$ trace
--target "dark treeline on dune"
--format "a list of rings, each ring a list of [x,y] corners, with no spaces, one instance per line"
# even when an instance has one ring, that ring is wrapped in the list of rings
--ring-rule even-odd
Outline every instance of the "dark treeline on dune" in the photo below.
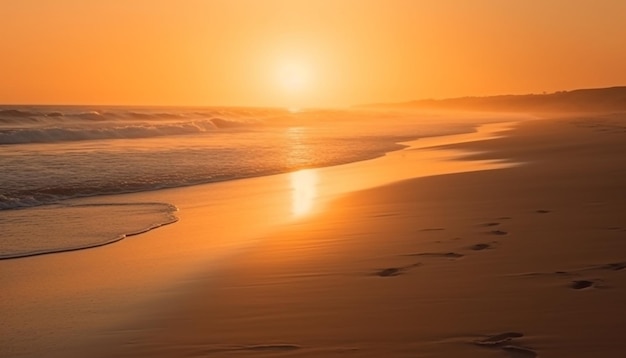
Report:
[[[626,86],[605,88],[583,89],[568,91],[561,91],[548,94],[504,95],[480,97],[467,97],[444,99],[429,99],[398,103],[378,104],[368,105],[368,107],[394,107],[426,109],[468,110],[487,111],[555,112],[594,112],[617,111],[626,111]]]

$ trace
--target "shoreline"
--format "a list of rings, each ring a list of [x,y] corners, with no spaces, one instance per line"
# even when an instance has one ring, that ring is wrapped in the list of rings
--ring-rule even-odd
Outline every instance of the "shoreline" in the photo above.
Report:
[[[113,244],[130,237],[140,235],[167,225],[175,224],[179,220],[174,214],[177,209],[170,204],[164,203],[115,203],[113,204],[96,204],[70,205],[51,204],[47,207],[53,206],[56,209],[77,208],[83,206],[95,207],[102,206],[106,207],[119,206],[127,206],[158,205],[169,206],[171,211],[166,217],[161,220],[139,228],[134,230],[129,230],[104,241],[87,243],[68,247],[47,249],[39,249],[14,253],[0,254],[0,261],[5,260],[11,260],[36,256],[56,254],[76,251],[93,249],[104,246]],[[38,210],[41,207],[28,208]],[[14,220],[16,217],[10,217],[9,220]]]
[[[500,353],[500,346],[486,351],[466,344],[501,332],[520,331],[524,337],[503,337],[505,341],[519,345],[530,352],[569,348],[570,332],[563,334],[537,316],[523,297],[537,295],[539,312],[550,306],[578,290],[559,287],[569,282],[549,271],[585,272],[585,265],[592,267],[621,262],[619,257],[608,257],[621,243],[612,238],[620,230],[600,230],[610,249],[597,248],[574,230],[588,219],[599,228],[620,212],[618,198],[588,188],[587,199],[601,197],[612,210],[590,204],[584,208],[598,210],[587,218],[575,212],[574,197],[562,197],[574,184],[555,190],[557,179],[577,168],[563,157],[576,148],[575,154],[596,153],[606,160],[596,163],[587,155],[577,157],[582,174],[593,167],[587,178],[598,178],[622,143],[618,132],[604,151],[603,133],[582,136],[571,129],[558,133],[563,123],[553,120],[522,123],[502,138],[457,144],[434,140],[424,145],[432,149],[398,151],[359,166],[373,177],[382,161],[391,168],[406,169],[420,157],[436,175],[359,189],[353,185],[363,174],[349,177],[350,170],[334,169],[336,178],[347,178],[344,187],[357,191],[337,197],[331,188],[317,194],[332,200],[293,220],[283,220],[291,215],[293,197],[277,198],[277,193],[296,192],[285,176],[251,181],[243,192],[223,184],[223,196],[199,190],[175,191],[165,194],[187,200],[181,207],[180,222],[107,247],[59,257],[41,257],[22,268],[10,267],[18,277],[35,279],[28,285],[11,282],[15,301],[23,299],[6,330],[21,320],[44,320],[52,328],[60,324],[54,312],[70,311],[92,315],[65,322],[75,331],[84,318],[92,320],[88,344],[99,340],[126,344],[98,346],[103,356],[152,356],[172,357],[222,351],[224,355],[258,351],[270,357],[288,351],[294,356],[316,356],[350,352],[357,356],[413,356],[422,352],[437,356],[481,356]],[[624,297],[618,270],[590,271],[618,288],[611,290],[593,289],[604,285],[596,278],[580,278],[591,283],[594,299],[605,299],[607,310]],[[43,267],[61,273],[61,281],[37,286],[36,273]],[[561,321],[576,307],[589,310],[595,307],[576,301],[547,315]],[[239,204],[229,210],[230,220],[205,214],[210,206],[214,209],[233,200]],[[79,345],[80,335],[65,332],[65,346],[56,342],[58,356]],[[563,246],[563,238],[550,236],[558,229],[581,242],[571,247]],[[601,345],[616,337],[582,329]],[[476,164],[475,159],[487,166],[507,166],[502,170],[466,171]],[[621,177],[614,174],[605,184],[612,190]],[[560,164],[554,168],[536,164],[558,158]],[[456,168],[436,166],[453,158]],[[318,180],[315,185],[340,185],[335,181]],[[528,163],[516,167],[502,158]],[[142,286],[124,285],[118,277]],[[574,146],[568,140],[588,139]],[[585,180],[577,179],[575,185],[585,187]],[[598,320],[590,320],[592,328],[598,329]],[[393,175],[415,175],[401,170]],[[93,271],[98,267],[107,267],[108,272]],[[589,128],[576,127],[587,135]],[[536,128],[549,128],[545,135]],[[116,268],[108,265],[114,257]],[[562,261],[553,261],[555,252]]]
[[[136,200],[137,196],[145,198],[147,203],[152,203],[154,197],[163,197],[162,192],[189,190],[199,187],[201,188],[196,190],[208,190],[208,186],[253,179],[278,176],[289,176],[296,172],[321,173],[325,176],[333,176],[335,171],[341,171],[345,175],[353,175],[355,170],[375,170],[391,165],[388,160],[384,159],[387,163],[379,161],[384,157],[398,155],[393,153],[403,151],[410,151],[432,147],[450,142],[459,143],[476,140],[478,135],[483,139],[496,137],[495,133],[508,130],[510,126],[523,120],[514,121],[507,121],[477,125],[472,132],[418,138],[413,140],[395,143],[404,147],[375,157],[346,163],[327,166],[303,169],[295,171],[211,182],[133,192],[99,195],[64,199],[58,202],[31,207],[17,208],[7,210],[33,210],[58,207],[62,209],[67,207],[90,206],[110,206],[113,210],[117,206],[130,204],[142,205],[146,203]],[[149,227],[129,232],[121,232],[114,237],[101,241],[62,248],[45,249],[0,255],[0,260],[15,259],[27,257],[91,249],[116,243],[130,236],[135,236],[177,222],[178,218],[172,220],[171,218],[158,224],[153,224]],[[319,193],[323,197],[336,196],[348,192],[381,185],[392,182],[420,176],[435,174],[416,170],[403,173],[393,172],[390,176],[358,183],[358,187],[342,188],[334,188],[327,193]],[[162,201],[161,204],[176,207],[177,203]],[[450,156],[446,160],[460,154],[449,152]],[[373,168],[369,163],[377,163],[379,168]],[[111,216],[117,213],[112,210]],[[319,201],[320,198],[310,198]],[[125,198],[134,198],[129,201]],[[361,165],[364,161],[367,165]],[[366,169],[362,167],[371,167]]]
[[[6,274],[2,282],[8,294],[3,299],[3,311],[7,312],[2,336],[6,340],[1,344],[9,355],[26,356],[41,355],[41,349],[57,348],[60,356],[70,347],[83,340],[79,334],[81,330],[97,332],[107,327],[115,327],[130,319],[148,314],[145,304],[159,302],[167,297],[180,295],[187,290],[184,283],[205,272],[226,265],[231,258],[257,245],[260,239],[283,225],[320,213],[329,201],[346,192],[359,189],[352,184],[361,183],[361,189],[394,181],[389,176],[371,177],[369,181],[359,181],[363,172],[379,171],[386,166],[398,167],[398,163],[423,155],[419,150],[409,151],[405,149],[374,159],[337,166],[303,171],[320,173],[319,178],[312,182],[306,178],[294,179],[292,173],[155,191],[89,198],[73,199],[71,204],[101,204],[125,202],[168,202],[178,206],[178,222],[108,245],[92,249],[0,261],[0,267]],[[416,141],[417,145],[429,146],[486,136],[484,126],[481,131],[458,135],[426,138]],[[404,166],[402,171],[390,173],[398,180],[428,174],[428,170]],[[432,163],[461,155],[458,151],[448,152],[433,152],[425,161]],[[33,325],[48,338],[35,340],[27,335],[15,336],[16,332],[33,330]],[[299,205],[311,205],[317,200],[316,205],[308,208],[309,212],[294,218],[294,202],[303,199]],[[465,170],[466,162],[456,161],[460,167],[453,170]],[[311,194],[311,185],[326,189]],[[40,275],[41,271],[54,273],[55,277]],[[440,173],[453,168],[444,167],[435,169]],[[294,198],[294,192],[300,192],[301,199]],[[490,124],[488,128],[502,126],[502,124]],[[243,218],[245,225],[239,225]]]
[[[39,153],[55,150],[86,150],[75,163],[70,160],[71,167],[63,168],[63,162],[54,164],[71,173],[72,168],[89,173],[94,169],[79,160],[98,163],[98,156],[88,155],[92,144],[102,144],[107,148],[119,145],[144,150],[149,153],[152,145],[179,151],[176,143],[189,143],[182,147],[181,154],[173,156],[170,163],[157,172],[143,167],[142,163],[152,161],[151,167],[159,167],[162,158],[156,156],[145,156],[142,161],[132,162],[143,173],[138,177],[121,175],[134,170],[122,167],[121,163],[135,158],[131,156],[123,160],[115,156],[115,151],[106,155],[111,155],[103,177],[78,176],[76,181],[71,177],[52,175],[53,183],[36,180],[30,183],[32,177],[20,177],[19,167],[9,167],[14,174],[5,182],[7,195],[0,204],[5,210],[30,208],[53,204],[67,200],[154,191],[287,173],[303,166],[319,168],[372,159],[384,156],[386,152],[399,150],[398,140],[406,139],[469,132],[482,123],[489,123],[512,117],[508,120],[524,120],[526,115],[503,114],[496,116],[483,113],[470,116],[458,113],[452,113],[449,124],[439,124],[435,119],[443,114],[424,113],[412,114],[408,121],[404,121],[405,112],[393,112],[389,125],[391,131],[384,131],[383,136],[373,141],[365,140],[373,136],[362,133],[355,136],[343,136],[344,145],[332,142],[343,137],[324,135],[325,122],[315,125],[317,118],[297,117],[275,118],[266,122],[268,130],[259,137],[260,143],[248,142],[250,135],[257,136],[256,130],[243,132],[215,131],[182,134],[149,136],[133,139],[124,137],[102,138],[90,143],[89,137],[66,140],[62,137],[47,143],[27,142],[15,145],[18,152],[24,151],[24,160],[32,160],[43,168],[52,163],[38,162]],[[333,131],[349,131],[353,124],[358,128],[357,119],[362,119],[368,127],[382,116],[375,111],[369,113],[344,113],[338,122],[333,124]],[[317,154],[308,155],[293,162],[290,152],[302,145],[309,146],[318,144],[299,142],[300,125],[304,125],[311,140],[328,140]],[[221,161],[221,155],[214,155],[210,152],[222,153],[221,148],[206,144],[216,140],[232,140],[244,140],[244,146],[234,145],[227,156],[232,156],[231,161]],[[277,151],[264,151],[262,142],[275,140],[274,135],[285,130],[284,143],[277,142]],[[203,166],[176,165],[177,163],[192,162],[199,164],[206,160],[210,161],[212,169],[202,170]],[[266,156],[269,160],[250,165],[249,161],[256,161],[255,155],[248,156],[244,153],[255,153],[258,149],[262,158]],[[351,139],[362,138],[365,142],[356,150],[343,150],[351,147]],[[407,125],[409,136],[404,136],[405,132],[393,127]],[[108,176],[121,178],[119,182],[104,180]],[[184,147],[192,147],[199,152],[185,151]],[[230,166],[240,160],[249,164]],[[26,186],[14,185],[20,182],[27,182]],[[186,173],[184,177],[175,177],[182,172]],[[5,149],[14,148],[9,143]],[[46,189],[52,185],[54,190]]]

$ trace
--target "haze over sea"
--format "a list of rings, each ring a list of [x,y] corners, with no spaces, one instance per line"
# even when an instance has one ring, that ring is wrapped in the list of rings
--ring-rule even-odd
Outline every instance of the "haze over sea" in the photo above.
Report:
[[[330,166],[373,158],[404,147],[400,142],[422,137],[467,132],[477,123],[493,121],[494,117],[473,114],[464,117],[422,112],[349,109],[341,110],[308,110],[292,112],[284,109],[60,106],[2,106],[0,110],[0,228],[3,234],[0,250],[0,258],[18,257],[101,245],[175,221],[175,203],[158,203],[74,204],[67,199],[153,190],[275,174],[308,168]]]

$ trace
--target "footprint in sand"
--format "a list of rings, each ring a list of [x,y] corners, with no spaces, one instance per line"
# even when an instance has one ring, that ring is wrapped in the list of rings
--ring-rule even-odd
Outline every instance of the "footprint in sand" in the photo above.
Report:
[[[589,288],[594,286],[595,284],[595,282],[594,281],[586,280],[575,280],[571,282],[570,287],[571,288],[577,290],[579,290]]]
[[[401,274],[404,270],[401,268],[388,268],[377,271],[375,274],[378,276],[383,277],[385,277],[396,276]]]
[[[500,223],[498,222],[487,222],[489,223],[485,223],[480,226],[482,226],[491,227],[500,225]]]
[[[380,269],[372,274],[380,277],[391,277],[400,275],[411,269],[423,265],[419,262],[410,265]],[[449,258],[453,259],[462,257],[465,255],[452,252],[448,252],[440,253],[436,252],[434,253],[418,253],[403,255],[404,256],[411,256],[430,257]]]
[[[609,270],[622,270],[626,265],[620,265],[624,263],[617,263],[615,264],[610,264],[572,271],[535,272],[517,274],[514,276],[523,277],[552,276],[562,278],[569,278],[570,280],[566,287],[575,290],[583,290],[593,288],[603,289],[610,288],[612,287],[605,284],[602,278],[586,279],[582,278],[582,271],[586,271],[602,269]],[[572,278],[576,278],[580,276],[580,279],[571,280]]]
[[[495,230],[488,232],[493,235],[508,235],[508,232],[503,230]]]
[[[545,214],[552,212],[549,210],[543,209],[539,209],[535,211],[536,213]]]
[[[491,245],[487,243],[479,243],[471,246],[470,249],[475,251],[479,251],[491,248]]]
[[[409,265],[400,267],[385,268],[385,269],[378,270],[373,274],[380,277],[391,277],[400,275],[404,273],[408,270],[421,265],[421,263],[417,263]]]

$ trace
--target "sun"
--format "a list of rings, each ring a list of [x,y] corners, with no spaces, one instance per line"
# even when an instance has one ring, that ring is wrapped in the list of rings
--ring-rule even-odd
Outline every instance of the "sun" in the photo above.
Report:
[[[308,89],[311,84],[312,76],[310,67],[303,63],[290,62],[282,64],[278,67],[277,76],[278,83],[285,92],[294,94],[303,92]]]

